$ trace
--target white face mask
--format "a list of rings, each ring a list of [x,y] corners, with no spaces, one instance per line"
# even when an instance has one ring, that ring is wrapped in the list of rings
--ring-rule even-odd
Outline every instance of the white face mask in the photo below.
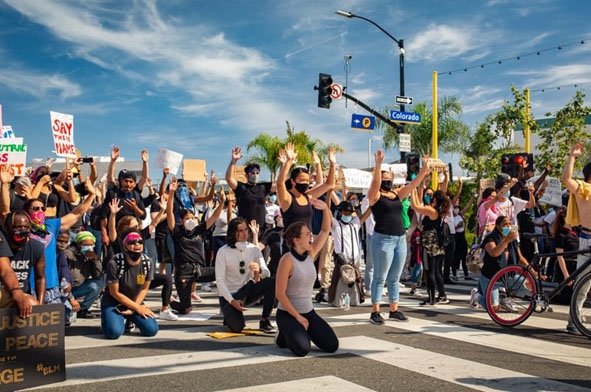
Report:
[[[189,219],[184,222],[184,228],[188,231],[192,231],[197,225],[197,223],[195,219]]]
[[[246,242],[237,242],[235,245],[237,249],[241,251],[245,250],[248,244],[248,242],[244,241]]]

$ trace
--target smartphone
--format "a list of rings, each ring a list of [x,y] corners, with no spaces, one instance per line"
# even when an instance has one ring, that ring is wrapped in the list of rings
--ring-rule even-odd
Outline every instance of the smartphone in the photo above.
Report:
[[[133,192],[129,191],[130,192],[125,192],[125,199],[134,199],[134,195]]]
[[[129,309],[124,305],[120,304],[119,304],[115,307],[115,311],[120,314],[121,314],[127,310]]]
[[[83,157],[82,159],[82,163],[90,163],[94,162],[94,158],[92,157]]]
[[[518,225],[511,225],[511,231],[515,231],[517,233],[519,232]]]

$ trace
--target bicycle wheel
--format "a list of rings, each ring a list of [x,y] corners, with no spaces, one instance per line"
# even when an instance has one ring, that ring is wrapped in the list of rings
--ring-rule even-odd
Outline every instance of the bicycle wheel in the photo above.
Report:
[[[577,282],[574,288],[570,304],[570,312],[575,326],[581,333],[591,339],[591,273],[590,273],[577,280]]]
[[[495,274],[488,285],[486,292],[486,309],[491,319],[500,325],[509,327],[518,325],[523,322],[530,316],[534,309],[534,298],[536,294],[536,283],[530,272],[525,267],[514,265],[505,267]]]

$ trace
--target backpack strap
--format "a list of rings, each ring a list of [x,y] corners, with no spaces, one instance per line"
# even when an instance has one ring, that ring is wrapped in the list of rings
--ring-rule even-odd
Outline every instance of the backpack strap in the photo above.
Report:
[[[125,269],[125,257],[124,253],[118,253],[115,258],[117,264],[118,272],[118,277],[120,281],[124,275]],[[144,253],[142,253],[141,257],[142,265],[142,269],[143,273],[147,276],[151,269],[151,258]]]

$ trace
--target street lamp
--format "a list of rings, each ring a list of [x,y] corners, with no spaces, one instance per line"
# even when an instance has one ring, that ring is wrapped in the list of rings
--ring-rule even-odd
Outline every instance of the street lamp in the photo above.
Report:
[[[385,34],[392,40],[397,43],[399,50],[399,63],[400,85],[400,96],[405,96],[404,66],[404,40],[400,39],[400,40],[397,39],[385,30],[379,25],[373,21],[369,19],[362,16],[356,15],[351,12],[346,12],[338,10],[335,13],[338,15],[349,18],[358,18],[366,21],[370,23],[376,27]],[[405,133],[405,128],[404,124],[401,124],[400,133]],[[403,102],[400,106],[400,111],[405,111],[405,106]],[[401,160],[404,161],[406,153],[401,152]]]

